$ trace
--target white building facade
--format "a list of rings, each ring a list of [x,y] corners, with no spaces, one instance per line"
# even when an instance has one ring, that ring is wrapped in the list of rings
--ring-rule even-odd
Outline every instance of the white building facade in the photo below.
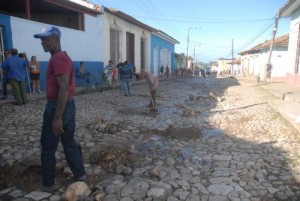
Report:
[[[255,46],[249,50],[239,53],[241,56],[241,71],[244,76],[260,76],[261,79],[265,79],[266,75],[266,65],[268,61],[270,54],[270,49],[271,39]],[[284,81],[286,76],[286,64],[289,59],[288,50],[288,43],[289,39],[288,35],[286,35],[275,38],[271,56],[271,63],[273,67],[271,75],[273,81]]]
[[[151,33],[154,29],[142,23],[122,12],[121,11],[109,8],[104,9],[103,21],[105,29],[104,30],[104,36],[103,40],[105,50],[104,55],[106,63],[111,59],[115,65],[119,62],[127,61],[136,67],[136,71],[139,72],[142,70],[149,70],[150,44],[150,37]]]
[[[299,70],[300,64],[300,30],[299,26],[300,20],[300,0],[292,0],[294,1],[289,0],[279,11],[279,16],[282,17],[290,17],[291,19],[290,25],[289,40],[289,45],[288,49],[289,59],[287,63],[286,64],[286,81],[287,83],[295,85],[300,86],[300,68]]]

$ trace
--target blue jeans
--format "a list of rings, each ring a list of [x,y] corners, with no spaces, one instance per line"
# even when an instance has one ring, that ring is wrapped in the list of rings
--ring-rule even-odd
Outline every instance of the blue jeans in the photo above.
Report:
[[[124,95],[129,95],[130,97],[131,93],[131,79],[123,79],[121,80],[123,91],[124,91]]]
[[[41,144],[42,150],[41,154],[42,170],[42,185],[48,187],[54,185],[55,181],[55,171],[56,161],[55,154],[60,139],[61,140],[67,162],[72,172],[75,179],[84,176],[86,173],[84,166],[83,159],[81,155],[77,144],[74,137],[75,129],[75,115],[76,111],[74,99],[70,99],[72,100],[67,101],[62,117],[63,123],[64,133],[60,135],[55,135],[52,129],[52,123],[54,118],[56,106],[56,101],[48,101],[45,107],[43,118],[43,123],[41,137]]]

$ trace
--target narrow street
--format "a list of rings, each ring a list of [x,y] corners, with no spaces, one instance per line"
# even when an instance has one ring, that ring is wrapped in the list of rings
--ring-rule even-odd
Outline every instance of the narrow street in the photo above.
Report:
[[[300,196],[300,186],[296,180],[300,181],[300,146],[299,133],[283,118],[271,108],[268,102],[276,97],[254,83],[240,82],[234,78],[202,78],[179,77],[160,81],[157,96],[158,112],[152,112],[146,108],[150,100],[145,83],[133,86],[132,96],[126,97],[118,90],[111,90],[78,95],[75,99],[77,107],[76,126],[76,138],[81,147],[89,177],[87,182],[92,192],[88,198],[82,200],[128,201],[133,200],[158,200],[175,201],[179,200],[200,201],[221,201],[298,200]],[[46,100],[38,100],[23,106],[4,105],[0,107],[0,164],[2,168],[0,175],[0,200],[60,200],[65,188],[64,179],[71,175],[60,144],[57,154],[58,182],[62,187],[53,194],[40,191],[39,169],[40,145],[39,141],[43,110]],[[9,163],[15,168],[8,168]]]

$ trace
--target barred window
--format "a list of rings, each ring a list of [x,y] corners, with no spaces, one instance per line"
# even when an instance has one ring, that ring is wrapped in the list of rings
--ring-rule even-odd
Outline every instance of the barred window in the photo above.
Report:
[[[141,71],[144,71],[146,68],[146,40],[145,38],[141,38]]]
[[[123,33],[119,30],[114,29],[110,29],[110,58],[113,62],[115,64],[122,60],[121,47],[121,33]]]

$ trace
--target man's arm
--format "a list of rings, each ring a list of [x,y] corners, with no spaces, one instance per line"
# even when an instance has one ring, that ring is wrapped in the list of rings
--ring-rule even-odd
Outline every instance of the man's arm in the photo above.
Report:
[[[8,69],[7,61],[3,61],[5,62],[1,64],[1,69],[6,70]]]
[[[64,132],[62,119],[62,115],[65,107],[65,105],[68,99],[69,87],[69,76],[66,74],[63,74],[56,76],[57,81],[59,85],[59,91],[57,99],[55,114],[52,126],[53,131],[56,135],[61,134]]]

